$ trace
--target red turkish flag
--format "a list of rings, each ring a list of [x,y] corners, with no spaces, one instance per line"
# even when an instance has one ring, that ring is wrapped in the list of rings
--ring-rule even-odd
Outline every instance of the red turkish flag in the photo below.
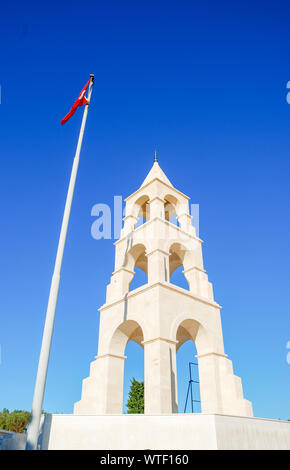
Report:
[[[89,80],[84,87],[81,92],[78,98],[75,102],[68,114],[61,120],[61,123],[62,125],[67,122],[70,118],[75,112],[77,108],[78,107],[88,103],[88,101],[86,97],[85,98],[85,93],[87,89],[90,82],[90,80]]]

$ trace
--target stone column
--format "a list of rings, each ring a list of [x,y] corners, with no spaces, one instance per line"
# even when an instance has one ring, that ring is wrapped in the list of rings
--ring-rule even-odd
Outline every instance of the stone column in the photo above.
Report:
[[[134,276],[135,272],[126,268],[122,267],[113,272],[110,284],[107,285],[107,294],[106,301],[109,302],[123,298],[128,292],[130,284]]]
[[[176,343],[178,342],[162,338],[157,338],[143,342],[144,346],[145,369],[144,373],[145,379],[145,414],[166,414],[177,413],[178,409],[177,392],[176,354]]]
[[[234,375],[233,370],[232,361],[228,359],[226,355],[212,352],[212,353],[197,355],[199,367],[200,392],[202,409],[202,413],[214,413],[243,416],[253,416],[252,406],[249,401],[244,399],[241,381],[240,377]]]
[[[165,218],[165,212],[164,207],[165,203],[164,199],[161,198],[157,196],[153,198],[147,203],[150,205],[150,220],[154,219],[155,217],[159,217],[163,219]]]
[[[103,354],[105,355],[96,356],[96,360],[91,363],[90,372],[90,376],[83,380],[82,395],[81,400],[74,405],[74,414],[122,414],[123,408],[123,388],[124,366],[124,360],[127,356],[120,356],[112,354]]]
[[[208,282],[208,277],[205,270],[200,268],[196,266],[193,266],[183,271],[189,285],[189,290],[193,293],[211,300],[213,300],[213,292],[212,283]]]
[[[179,223],[180,228],[187,233],[192,234],[190,235],[195,235],[195,230],[192,224],[192,216],[187,213],[184,212],[178,215],[177,214],[177,218]]]
[[[138,221],[138,217],[136,217],[133,215],[129,215],[123,218],[124,224],[124,226],[121,231],[121,238],[127,235],[134,230],[135,226]]]
[[[205,413],[223,413],[222,394],[222,385],[220,381],[219,366],[218,362],[221,355],[213,353],[207,353],[209,354],[197,355],[198,361],[199,372],[200,392],[202,412]],[[227,357],[224,354],[223,357]]]
[[[147,252],[148,266],[148,283],[152,283],[154,282],[161,281],[169,282],[170,278],[169,263],[169,253],[159,248],[157,248],[148,253]]]

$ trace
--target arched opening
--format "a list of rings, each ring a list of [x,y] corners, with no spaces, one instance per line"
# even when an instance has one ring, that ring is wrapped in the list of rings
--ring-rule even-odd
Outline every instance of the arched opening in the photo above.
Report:
[[[148,282],[148,279],[146,274],[143,270],[136,266],[135,266],[134,270],[135,272],[134,276],[130,284],[130,291],[131,291],[138,288],[142,286]]]
[[[147,283],[148,281],[147,272],[148,274],[148,263],[145,246],[141,244],[138,244],[131,248],[132,249],[128,252],[127,261],[127,267],[131,270],[135,272],[135,273],[129,286],[129,290],[131,291]]]
[[[199,375],[196,344],[199,340],[199,336],[203,336],[202,326],[197,321],[190,319],[186,319],[179,324],[176,335],[177,345],[177,356],[176,360],[177,366],[177,377],[178,399],[178,413],[201,413],[201,404],[199,380]]]
[[[126,356],[124,363],[123,397],[122,404],[122,410],[124,414],[128,411],[126,405],[130,388],[131,380],[134,378],[139,381],[144,381],[144,356],[143,345],[144,337],[142,328],[135,320],[126,320],[116,329],[111,340],[110,350],[113,355]]]
[[[184,269],[182,265],[175,269],[174,272],[171,274],[170,279],[170,283],[187,290],[189,289],[188,283],[184,275],[183,270]]]
[[[124,367],[124,374],[123,397],[123,413],[125,414],[128,412],[127,405],[132,378],[140,382],[144,382],[144,349],[132,339],[127,344],[125,351],[125,355],[126,357]]]
[[[124,365],[124,369],[119,369],[120,375],[116,377],[116,370],[114,374],[115,378],[115,383],[114,387],[119,387],[118,392],[116,395],[118,403],[123,413],[126,412],[126,405],[128,398],[128,394],[130,386],[130,382],[133,377],[137,380],[144,380],[144,359],[143,344],[144,338],[143,329],[137,321],[133,320],[126,320],[117,327],[112,336],[110,342],[109,351],[111,355],[122,358],[126,355],[126,359],[122,359],[122,368]]]
[[[200,393],[198,364],[196,356],[197,353],[195,345],[192,340],[188,340],[179,348],[176,359],[177,369],[178,404],[178,413],[200,413],[201,411]]]
[[[179,243],[174,243],[169,250],[170,254],[169,258],[170,278],[170,283],[171,283],[188,290],[189,288],[188,283],[184,275],[183,271],[184,267],[183,265],[186,249],[184,246]]]
[[[138,220],[134,228],[136,229],[140,226],[144,224],[146,221],[145,217],[144,219],[143,216],[139,215],[138,218]]]
[[[173,196],[172,195],[168,195],[164,197],[165,203],[164,207],[165,215],[165,220],[166,220],[173,224],[177,226],[179,226],[178,220],[177,217],[177,209],[178,203],[177,199]]]
[[[144,195],[135,201],[133,209],[133,215],[138,218],[138,220],[135,226],[135,229],[150,219],[150,204],[148,204],[150,198],[146,195]]]

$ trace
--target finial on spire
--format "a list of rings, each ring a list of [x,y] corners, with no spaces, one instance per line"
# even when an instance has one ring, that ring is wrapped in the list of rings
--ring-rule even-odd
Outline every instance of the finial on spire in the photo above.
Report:
[[[155,155],[154,162],[158,162],[157,157],[157,152],[155,149]]]

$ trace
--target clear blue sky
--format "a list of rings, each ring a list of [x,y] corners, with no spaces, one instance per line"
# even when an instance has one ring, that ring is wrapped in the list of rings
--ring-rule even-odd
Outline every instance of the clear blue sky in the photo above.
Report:
[[[155,147],[158,151],[160,165],[175,186],[200,205],[200,235],[204,242],[204,262],[218,302],[223,306],[222,313],[225,351],[233,361],[235,373],[242,377],[245,396],[252,401],[255,416],[290,419],[290,366],[286,361],[286,343],[290,340],[289,299],[290,262],[289,245],[289,192],[290,106],[286,101],[286,85],[289,79],[290,7],[288,1],[168,1],[108,2],[7,2],[2,5],[0,23],[1,53],[1,140],[1,243],[0,290],[1,326],[0,407],[30,409],[50,284],[68,181],[82,114],[80,109],[64,128],[60,124],[91,72],[96,75],[92,106],[89,114],[65,252],[44,407],[49,412],[72,412],[74,402],[80,399],[81,380],[89,374],[89,363],[97,353],[98,309],[104,302],[106,285],[113,270],[114,248],[111,240],[96,241],[90,235],[92,206],[100,202],[112,205],[114,195],[127,196],[138,188],[152,165]],[[188,360],[193,358],[193,347],[188,342],[179,353],[179,393],[183,407],[186,387]],[[129,343],[125,389],[131,376],[142,379],[142,351]]]

